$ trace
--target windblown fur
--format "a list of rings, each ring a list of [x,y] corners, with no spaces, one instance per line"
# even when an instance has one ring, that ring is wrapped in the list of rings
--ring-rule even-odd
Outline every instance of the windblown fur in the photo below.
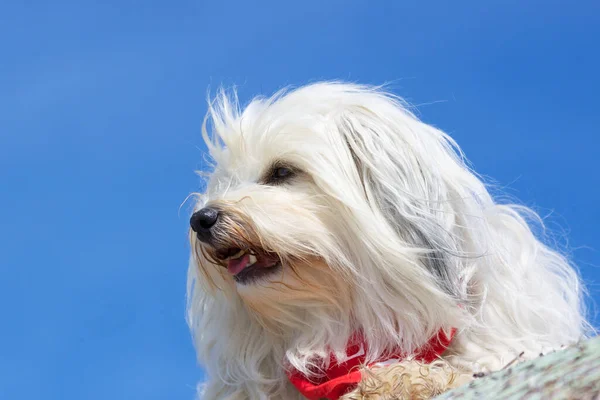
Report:
[[[286,368],[294,368],[308,375],[323,367],[331,352],[342,357],[351,334],[361,332],[369,346],[368,360],[378,360],[394,347],[412,352],[441,329],[458,328],[450,349],[444,355],[444,361],[461,374],[499,369],[524,350],[526,358],[576,341],[588,333],[582,299],[583,288],[577,273],[567,259],[537,238],[531,226],[542,223],[535,213],[522,206],[496,203],[479,177],[469,167],[455,142],[445,133],[416,119],[402,100],[375,87],[341,83],[316,83],[291,91],[283,91],[270,98],[256,98],[241,111],[235,96],[220,92],[211,105],[202,131],[213,163],[204,193],[198,196],[197,210],[210,204],[221,211],[213,245],[202,243],[190,232],[192,250],[188,278],[188,320],[207,379],[200,387],[201,396],[209,400],[276,399],[286,400],[302,398],[286,379]],[[276,274],[245,284],[237,283],[215,255],[216,247],[234,246],[277,255],[282,265]],[[292,170],[294,176],[282,183],[270,183],[268,174],[281,165]]]

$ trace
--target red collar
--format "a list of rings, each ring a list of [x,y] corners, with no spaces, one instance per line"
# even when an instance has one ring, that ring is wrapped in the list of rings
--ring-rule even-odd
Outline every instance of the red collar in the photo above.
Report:
[[[364,364],[365,356],[365,345],[363,341],[359,341],[347,346],[348,359],[340,363],[336,362],[333,354],[330,365],[322,378],[310,379],[297,371],[293,370],[287,372],[290,382],[309,400],[317,400],[321,399],[336,400],[344,394],[354,389],[361,379],[360,367]],[[417,350],[414,355],[415,359],[425,363],[430,363],[438,358],[448,347],[456,332],[453,327],[449,336],[442,330],[422,347]],[[400,361],[406,358],[406,354],[399,350],[383,360],[370,364],[371,366],[392,361]]]

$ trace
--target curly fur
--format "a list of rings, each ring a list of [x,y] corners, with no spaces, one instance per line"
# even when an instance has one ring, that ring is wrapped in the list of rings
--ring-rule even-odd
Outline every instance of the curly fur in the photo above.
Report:
[[[498,369],[524,350],[526,358],[578,340],[589,332],[582,301],[583,288],[575,268],[560,253],[543,243],[533,230],[541,221],[533,211],[521,206],[496,202],[481,179],[470,169],[457,145],[447,134],[416,119],[401,99],[378,88],[337,82],[323,82],[279,93],[269,98],[255,98],[241,111],[236,98],[222,91],[211,103],[202,131],[213,163],[204,193],[198,196],[196,210],[209,205],[222,211],[212,247],[202,243],[191,232],[192,253],[188,277],[188,320],[207,379],[199,389],[204,399],[301,399],[286,377],[285,369],[292,367],[310,376],[326,366],[330,352],[342,357],[350,335],[361,331],[369,345],[367,362],[377,360],[392,348],[413,351],[442,328],[457,327],[458,333],[444,359],[461,374]],[[279,255],[283,266],[277,274],[250,284],[238,284],[214,256],[218,246],[244,247]],[[266,178],[276,165],[291,166],[294,177],[283,184],[269,184]]]
[[[362,372],[363,379],[355,390],[343,396],[341,400],[402,400],[406,399],[417,400],[423,400],[432,398],[448,390],[469,382],[473,379],[472,374],[458,372],[447,363],[441,360],[426,365],[414,360],[408,360],[401,363],[387,367],[372,369],[365,368]]]

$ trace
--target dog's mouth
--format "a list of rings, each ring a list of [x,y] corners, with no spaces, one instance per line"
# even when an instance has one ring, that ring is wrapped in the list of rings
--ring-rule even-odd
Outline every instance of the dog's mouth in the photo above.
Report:
[[[281,265],[281,259],[276,254],[250,249],[244,249],[232,247],[226,249],[217,251],[216,256],[227,268],[228,272],[233,276],[236,282],[244,284],[249,283],[256,280],[271,274],[277,271]]]

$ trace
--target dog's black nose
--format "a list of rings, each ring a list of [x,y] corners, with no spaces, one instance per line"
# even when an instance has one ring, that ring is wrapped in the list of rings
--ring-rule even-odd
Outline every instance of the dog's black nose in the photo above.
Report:
[[[210,229],[217,222],[219,215],[218,210],[209,207],[205,207],[198,211],[193,214],[190,219],[190,225],[193,231],[197,233],[207,233]]]

